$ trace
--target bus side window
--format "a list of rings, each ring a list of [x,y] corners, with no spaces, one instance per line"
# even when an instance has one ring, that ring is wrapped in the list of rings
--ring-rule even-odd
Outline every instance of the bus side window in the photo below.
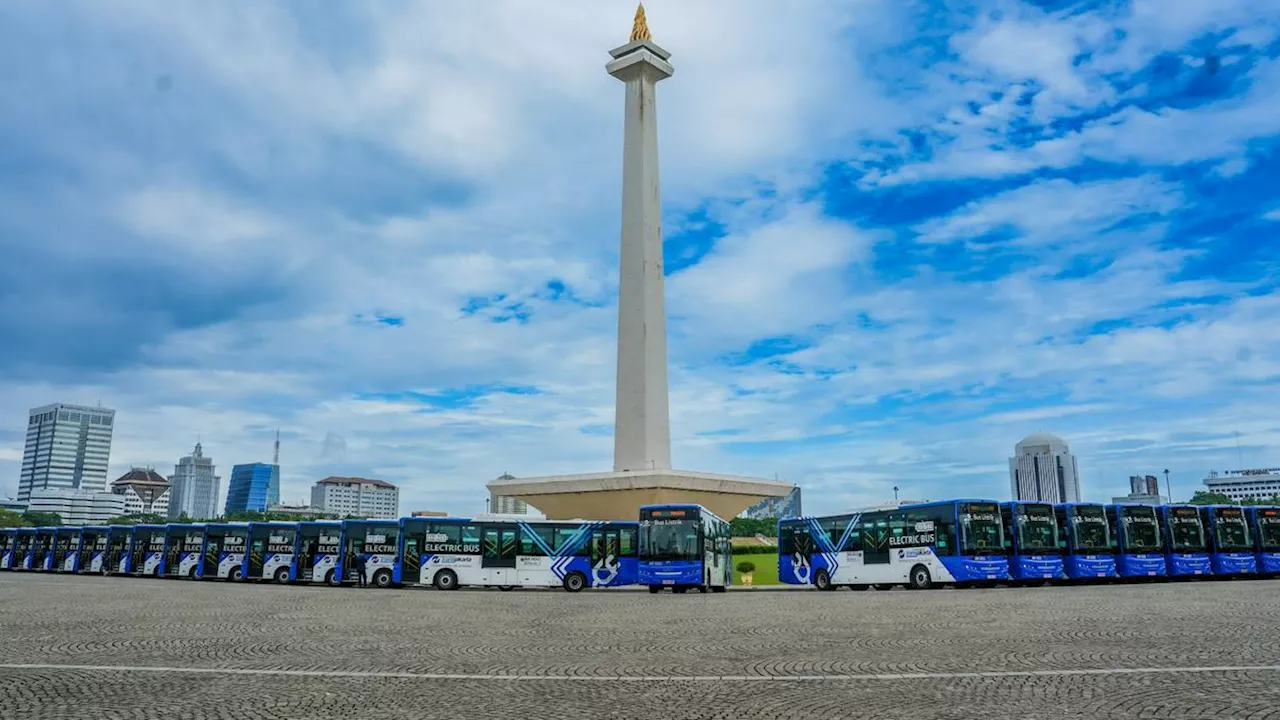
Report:
[[[619,535],[620,539],[620,556],[625,557],[636,557],[636,530],[632,528],[622,528]]]
[[[546,555],[535,540],[530,528],[520,527],[520,535],[519,554],[523,556],[534,556],[539,557]]]
[[[480,543],[480,535],[478,526],[472,524],[462,525],[461,534],[463,544],[474,545],[478,546]]]

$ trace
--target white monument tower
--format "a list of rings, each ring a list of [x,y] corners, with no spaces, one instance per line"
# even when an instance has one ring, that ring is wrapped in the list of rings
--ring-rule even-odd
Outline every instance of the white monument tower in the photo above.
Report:
[[[637,11],[630,42],[609,52],[614,59],[606,66],[609,74],[625,83],[621,243],[614,469],[619,472],[671,468],[663,249],[657,134],[656,83],[671,76],[675,69],[667,62],[671,55],[652,41],[642,4]]]
[[[724,517],[731,517],[762,498],[786,496],[794,487],[781,481],[672,470],[669,414],[663,248],[657,135],[656,84],[674,74],[669,53],[652,40],[642,4],[637,9],[629,43],[611,50],[606,72],[625,83],[625,110],[623,131],[622,206],[614,472],[530,478],[503,477],[486,485],[491,493],[520,498],[552,518],[635,519],[642,503],[700,503]]]

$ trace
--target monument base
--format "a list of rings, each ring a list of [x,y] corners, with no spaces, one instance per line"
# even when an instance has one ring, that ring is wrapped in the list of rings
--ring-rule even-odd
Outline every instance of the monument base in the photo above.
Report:
[[[771,480],[677,470],[644,470],[628,472],[612,472],[521,478],[501,478],[488,483],[486,487],[496,495],[516,497],[542,512],[548,519],[636,520],[641,505],[673,503],[697,503],[726,519],[731,519],[751,505],[765,498],[786,496],[795,486],[789,483]]]

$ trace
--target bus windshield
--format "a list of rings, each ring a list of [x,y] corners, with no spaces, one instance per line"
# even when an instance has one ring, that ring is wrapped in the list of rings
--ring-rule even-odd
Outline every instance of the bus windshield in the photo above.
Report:
[[[1203,551],[1205,547],[1205,539],[1198,511],[1194,508],[1172,508],[1169,513],[1168,521],[1173,550],[1178,551]]]
[[[1244,519],[1242,510],[1238,508],[1225,508],[1217,511],[1217,518],[1215,524],[1215,534],[1219,551],[1248,551],[1252,549],[1249,534]]]
[[[962,553],[966,555],[991,555],[1004,554],[1003,541],[1003,526],[998,506],[993,503],[960,503],[960,520],[963,532]]]
[[[1072,509],[1074,521],[1072,531],[1076,550],[1086,552],[1111,552],[1110,539],[1105,509],[1099,506],[1077,506]]]
[[[648,519],[641,521],[639,531],[639,549],[640,557],[647,560],[665,561],[670,560],[699,560],[698,535],[700,523],[697,518],[691,519]]]
[[[1263,550],[1270,551],[1280,550],[1280,511],[1270,510],[1272,511],[1261,511],[1258,517],[1259,533],[1259,539]]]
[[[1019,505],[1018,530],[1019,549],[1025,551],[1041,552],[1057,550],[1057,526],[1052,507],[1046,504]]]
[[[1156,518],[1156,509],[1150,506],[1138,507],[1121,506],[1119,510],[1123,529],[1126,549],[1140,551],[1155,551],[1161,549],[1161,545]]]

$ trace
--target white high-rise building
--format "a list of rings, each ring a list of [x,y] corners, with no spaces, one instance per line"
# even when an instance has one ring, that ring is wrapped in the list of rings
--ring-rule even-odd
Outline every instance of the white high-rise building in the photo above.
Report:
[[[335,513],[340,517],[351,516],[369,518],[398,518],[398,489],[395,485],[381,480],[349,477],[329,477],[315,483],[312,489],[311,507]]]
[[[31,409],[18,488],[18,502],[28,502],[34,490],[76,490],[86,492],[106,492],[108,466],[114,422],[115,411],[107,408],[58,403]]]
[[[191,519],[212,519],[219,515],[220,478],[215,473],[215,466],[212,459],[203,455],[201,443],[197,443],[192,454],[180,458],[170,479],[171,484],[169,510],[169,519],[177,519],[184,513]]]
[[[1059,503],[1080,501],[1080,487],[1077,463],[1065,440],[1055,435],[1044,433],[1036,433],[1025,438],[1015,446],[1015,456],[1009,459],[1012,500]]]

